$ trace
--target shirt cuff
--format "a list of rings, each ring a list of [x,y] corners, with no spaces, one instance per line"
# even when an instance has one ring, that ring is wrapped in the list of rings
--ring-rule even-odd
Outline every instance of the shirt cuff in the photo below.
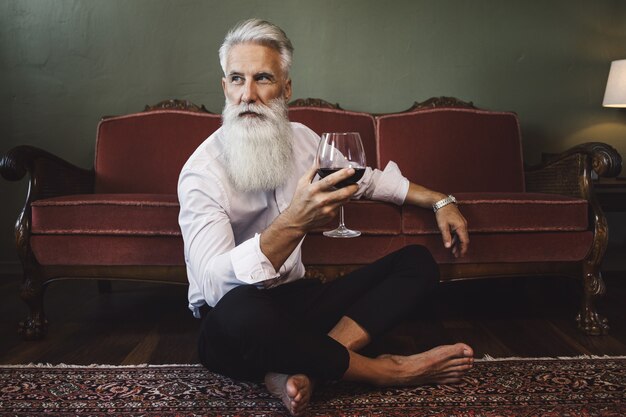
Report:
[[[189,304],[189,309],[190,309],[192,313],[194,318],[201,318],[200,310],[199,307],[197,307],[191,304]]]
[[[231,261],[235,275],[238,280],[248,284],[257,284],[270,279],[280,276],[275,270],[271,263],[261,250],[260,245],[260,235],[256,233],[254,237],[247,240],[234,248],[230,252]]]
[[[401,206],[404,202],[408,193],[409,187],[409,180],[401,174],[400,170],[396,163],[390,160],[381,174],[377,181],[376,186],[372,195],[372,199],[390,202]]]

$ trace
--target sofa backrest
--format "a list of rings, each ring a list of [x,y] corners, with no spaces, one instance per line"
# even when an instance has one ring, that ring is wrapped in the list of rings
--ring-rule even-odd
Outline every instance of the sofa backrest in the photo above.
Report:
[[[445,192],[501,191],[506,192],[524,191],[524,184],[520,129],[517,116],[513,113],[446,107],[422,109],[401,113],[376,116],[367,113],[304,105],[289,107],[289,120],[302,123],[320,134],[333,131],[356,131],[361,134],[369,166],[383,168],[390,159],[398,163],[404,175],[414,182]],[[96,193],[143,193],[174,194],[180,170],[193,151],[221,125],[221,115],[194,111],[165,109],[103,119],[98,126],[95,161]]]
[[[291,106],[289,109],[289,119],[294,122],[299,122],[310,128],[320,136],[325,132],[359,132],[363,143],[368,165],[374,168],[378,167],[377,160],[375,130],[375,118],[369,113],[354,112],[331,108],[326,108],[310,106]]]
[[[448,108],[421,109],[403,113],[385,115],[376,117],[377,129],[377,146],[380,166],[384,167],[388,161],[393,160],[398,164],[403,174],[412,181],[432,189],[446,193],[491,191],[496,192],[524,192],[524,179],[520,129],[518,119],[515,113],[486,111],[467,108]]]
[[[196,148],[221,125],[221,115],[215,114],[176,110],[157,110],[104,119],[98,124],[95,160],[95,193],[138,193],[175,194],[179,175],[183,165]]]

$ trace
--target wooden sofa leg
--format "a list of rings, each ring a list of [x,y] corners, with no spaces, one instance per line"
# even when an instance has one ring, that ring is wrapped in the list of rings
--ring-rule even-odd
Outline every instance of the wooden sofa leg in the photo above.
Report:
[[[585,264],[583,274],[583,287],[582,308],[577,317],[578,328],[590,335],[603,335],[608,334],[609,327],[607,319],[599,315],[596,310],[595,305],[596,300],[605,294],[605,285],[600,270],[599,266]]]
[[[43,280],[40,271],[35,267],[30,268],[24,268],[24,279],[20,289],[20,296],[28,306],[29,310],[29,314],[25,320],[19,322],[18,329],[18,333],[26,340],[37,340],[43,338],[47,332],[48,322],[45,316],[43,308],[43,297],[44,289]]]

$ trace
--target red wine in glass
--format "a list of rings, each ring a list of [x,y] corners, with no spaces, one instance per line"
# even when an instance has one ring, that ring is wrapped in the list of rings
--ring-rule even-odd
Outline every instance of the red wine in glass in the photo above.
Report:
[[[355,174],[348,178],[339,182],[339,183],[335,184],[335,188],[341,188],[345,187],[349,185],[356,184],[363,176],[365,172],[365,168],[355,168]],[[343,168],[320,168],[317,172],[321,179],[328,175],[332,174],[341,170]]]

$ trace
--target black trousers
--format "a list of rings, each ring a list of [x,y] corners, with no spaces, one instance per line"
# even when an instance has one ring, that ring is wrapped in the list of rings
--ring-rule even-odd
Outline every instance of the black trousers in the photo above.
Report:
[[[428,249],[413,244],[388,255],[341,278],[325,283],[315,279],[304,279],[267,289],[261,289],[251,285],[243,285],[228,292],[208,314],[203,321],[199,339],[199,355],[201,363],[210,370],[238,379],[259,379],[268,372],[290,374],[303,373],[320,380],[339,380],[349,367],[349,354],[347,349],[327,334],[344,315],[350,317],[374,338],[396,324],[418,306],[435,288],[439,281],[438,268]]]

